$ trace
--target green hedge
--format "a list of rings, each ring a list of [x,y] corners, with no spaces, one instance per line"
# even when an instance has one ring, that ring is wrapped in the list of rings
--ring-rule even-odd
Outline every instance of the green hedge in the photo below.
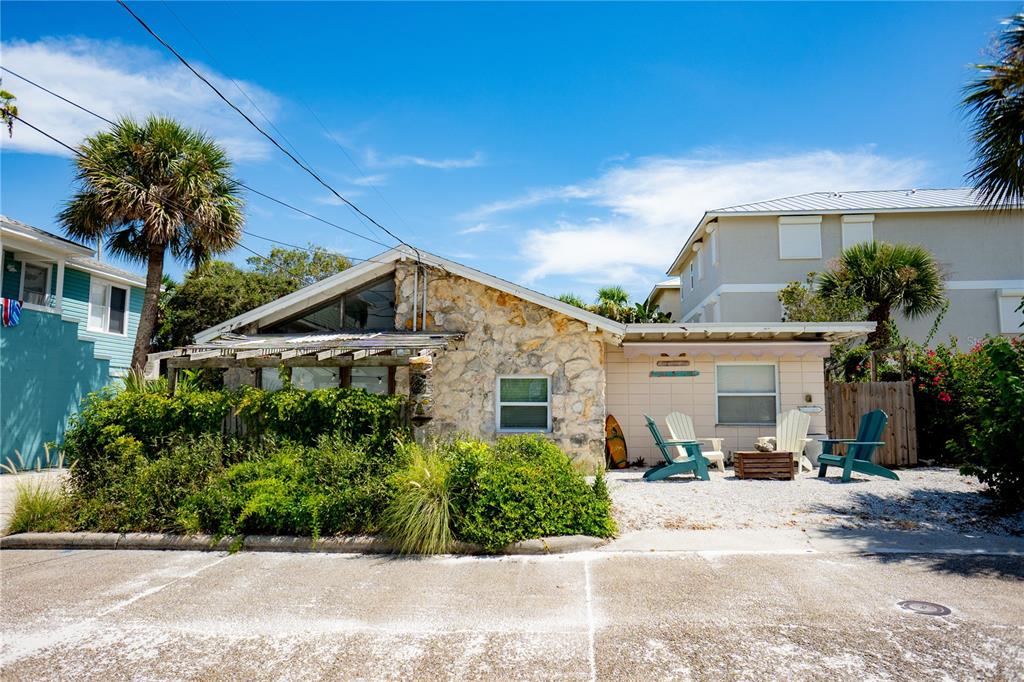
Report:
[[[480,544],[489,552],[531,537],[571,534],[608,536],[616,532],[603,476],[590,486],[576,470],[567,454],[541,436],[514,436],[491,444],[470,438],[453,439],[422,448],[411,442],[403,421],[404,399],[345,389],[263,391],[186,391],[172,397],[164,393],[108,390],[91,396],[68,430],[64,448],[74,474],[64,498],[46,514],[27,514],[32,527],[114,532],[201,532],[215,535],[272,534],[311,536],[388,532],[404,551],[427,552],[447,551],[456,540]],[[238,414],[248,427],[244,438],[221,435],[224,416]]]
[[[63,449],[66,461],[74,465],[75,478],[85,485],[93,483],[126,448],[152,460],[179,441],[204,435],[220,436],[225,416],[236,414],[244,420],[248,441],[269,437],[311,446],[323,435],[337,436],[349,442],[360,442],[373,451],[389,449],[394,438],[405,435],[405,397],[373,395],[359,389],[285,390],[270,392],[250,388],[233,391],[182,391],[173,396],[163,393],[124,391],[112,387],[88,396],[81,412],[72,418],[64,438]]]

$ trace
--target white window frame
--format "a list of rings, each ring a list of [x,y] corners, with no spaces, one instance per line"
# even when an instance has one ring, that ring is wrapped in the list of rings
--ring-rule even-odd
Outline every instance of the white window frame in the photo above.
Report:
[[[857,243],[870,242],[874,242],[873,226],[874,218],[874,214],[859,214],[857,215],[846,215],[842,216],[842,247],[844,250]],[[856,229],[859,229],[866,225],[870,237],[866,240],[861,239],[855,240],[848,235]]]
[[[95,277],[90,277],[89,297],[87,309],[86,328],[88,332],[106,334],[114,336],[125,337],[128,333],[131,298],[131,287]],[[109,292],[110,288],[118,288],[125,291],[125,307],[124,330],[120,332],[109,331],[110,321],[110,304],[111,298]],[[108,289],[106,299],[107,303],[104,308],[102,328],[91,326],[93,315],[92,293],[95,286],[102,286]]]
[[[550,433],[552,429],[552,382],[550,376],[541,374],[531,374],[527,375],[501,375],[496,378],[495,387],[495,427],[497,432],[502,433]],[[532,402],[501,402],[501,382],[506,379],[542,379],[546,381],[547,389],[546,403]],[[505,406],[521,406],[536,407],[543,405],[547,408],[547,417],[545,429],[531,428],[502,428],[501,423],[501,408]]]
[[[822,258],[821,216],[780,216],[778,223],[779,260],[817,260]],[[804,251],[796,250],[791,250],[788,256],[784,248],[785,243],[783,235],[787,233],[792,234],[793,232],[802,233],[795,243],[805,247],[812,234],[816,235],[817,248]]]
[[[50,292],[53,274],[53,264],[48,262],[27,260],[21,260],[19,291],[18,299],[23,302],[23,307],[32,310],[54,312],[54,307],[47,305],[41,305],[25,301],[25,278],[27,266],[30,265],[46,269],[46,284],[44,296],[49,297],[54,295]]]
[[[696,255],[690,260],[689,267],[689,272],[690,290],[691,292],[695,290],[695,271],[696,267],[695,265]]]
[[[718,245],[717,230],[710,233],[708,240],[709,241],[709,245],[711,261],[712,266],[718,266],[719,262],[718,251]]]
[[[776,421],[769,423],[752,422],[736,423],[720,423],[719,408],[719,398],[723,396],[730,397],[758,397],[775,396],[775,421],[780,410],[780,397],[781,389],[778,362],[759,361],[723,361],[715,363],[715,420],[716,426],[733,427],[765,427],[776,426]],[[718,366],[737,366],[735,365],[760,366],[772,366],[774,369],[775,393],[719,393]]]
[[[700,248],[697,252],[695,258],[697,265],[697,276],[698,280],[704,280],[704,249]]]
[[[1024,319],[1020,313],[1014,312],[1024,294],[1024,290],[1014,290],[1004,289],[997,291],[997,302],[999,314],[999,322],[1000,334],[1007,335],[1016,335],[1024,333],[1024,329],[1018,326]]]

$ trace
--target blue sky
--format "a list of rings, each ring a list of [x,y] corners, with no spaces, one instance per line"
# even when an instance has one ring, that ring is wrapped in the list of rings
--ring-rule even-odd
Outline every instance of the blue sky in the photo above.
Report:
[[[252,109],[230,79],[235,80],[307,160],[341,192],[410,243],[553,295],[570,290],[589,297],[600,283],[621,283],[640,298],[657,282],[704,209],[811,191],[960,186],[971,157],[969,140],[957,107],[959,89],[971,75],[970,64],[983,60],[1000,20],[1018,9],[1015,3],[925,4],[475,4],[181,3],[136,2],[134,9],[239,104]],[[236,175],[250,185],[366,235],[371,232],[354,215],[270,146],[147,35],[121,7],[111,3],[4,2],[0,7],[2,64],[108,116],[162,112],[206,130],[223,142],[236,161]],[[69,156],[22,126],[3,141],[0,196],[3,214],[52,230],[55,214],[73,189]],[[370,257],[381,248],[256,197],[248,198],[248,231],[299,244],[311,242],[358,257]],[[24,118],[74,145],[104,124],[6,75]],[[272,245],[248,236],[244,244],[264,254]],[[226,257],[241,263],[249,253],[238,248]]]

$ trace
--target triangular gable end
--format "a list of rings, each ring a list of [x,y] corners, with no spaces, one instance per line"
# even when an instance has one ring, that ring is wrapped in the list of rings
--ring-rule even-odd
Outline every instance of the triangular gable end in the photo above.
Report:
[[[298,315],[393,272],[398,261],[409,260],[441,269],[560,313],[585,323],[596,330],[622,335],[626,329],[624,325],[505,280],[419,249],[402,245],[378,255],[360,264],[205,330],[196,335],[196,342],[205,343],[224,333],[236,332],[254,323],[261,328]]]

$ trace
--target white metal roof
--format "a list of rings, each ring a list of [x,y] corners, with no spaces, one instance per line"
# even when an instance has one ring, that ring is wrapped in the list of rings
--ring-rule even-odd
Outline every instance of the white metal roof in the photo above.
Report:
[[[736,214],[755,213],[783,213],[813,211],[854,211],[924,209],[940,209],[945,210],[961,208],[974,209],[984,206],[980,198],[971,188],[955,188],[951,189],[921,189],[833,192],[816,192],[764,201],[714,209],[708,213]]]
[[[846,322],[824,323],[786,322],[746,323],[721,322],[717,323],[676,323],[630,324],[625,326],[624,340],[628,342],[690,341],[698,342],[719,341],[742,343],[756,341],[811,341],[834,342],[866,335],[875,329],[875,322]]]
[[[74,256],[67,259],[67,264],[72,267],[125,283],[144,288],[146,284],[146,280],[144,276],[116,267],[94,258],[79,256]]]
[[[93,249],[53,233],[32,226],[10,218],[6,216],[0,215],[0,232],[7,236],[16,237],[65,254],[79,254],[91,257],[94,253]]]
[[[703,216],[682,247],[666,272],[670,275],[678,275],[691,252],[692,245],[709,231],[708,225],[720,217],[731,216],[872,213],[955,211],[991,210],[971,188],[953,188],[949,189],[921,189],[817,192],[708,210]]]

